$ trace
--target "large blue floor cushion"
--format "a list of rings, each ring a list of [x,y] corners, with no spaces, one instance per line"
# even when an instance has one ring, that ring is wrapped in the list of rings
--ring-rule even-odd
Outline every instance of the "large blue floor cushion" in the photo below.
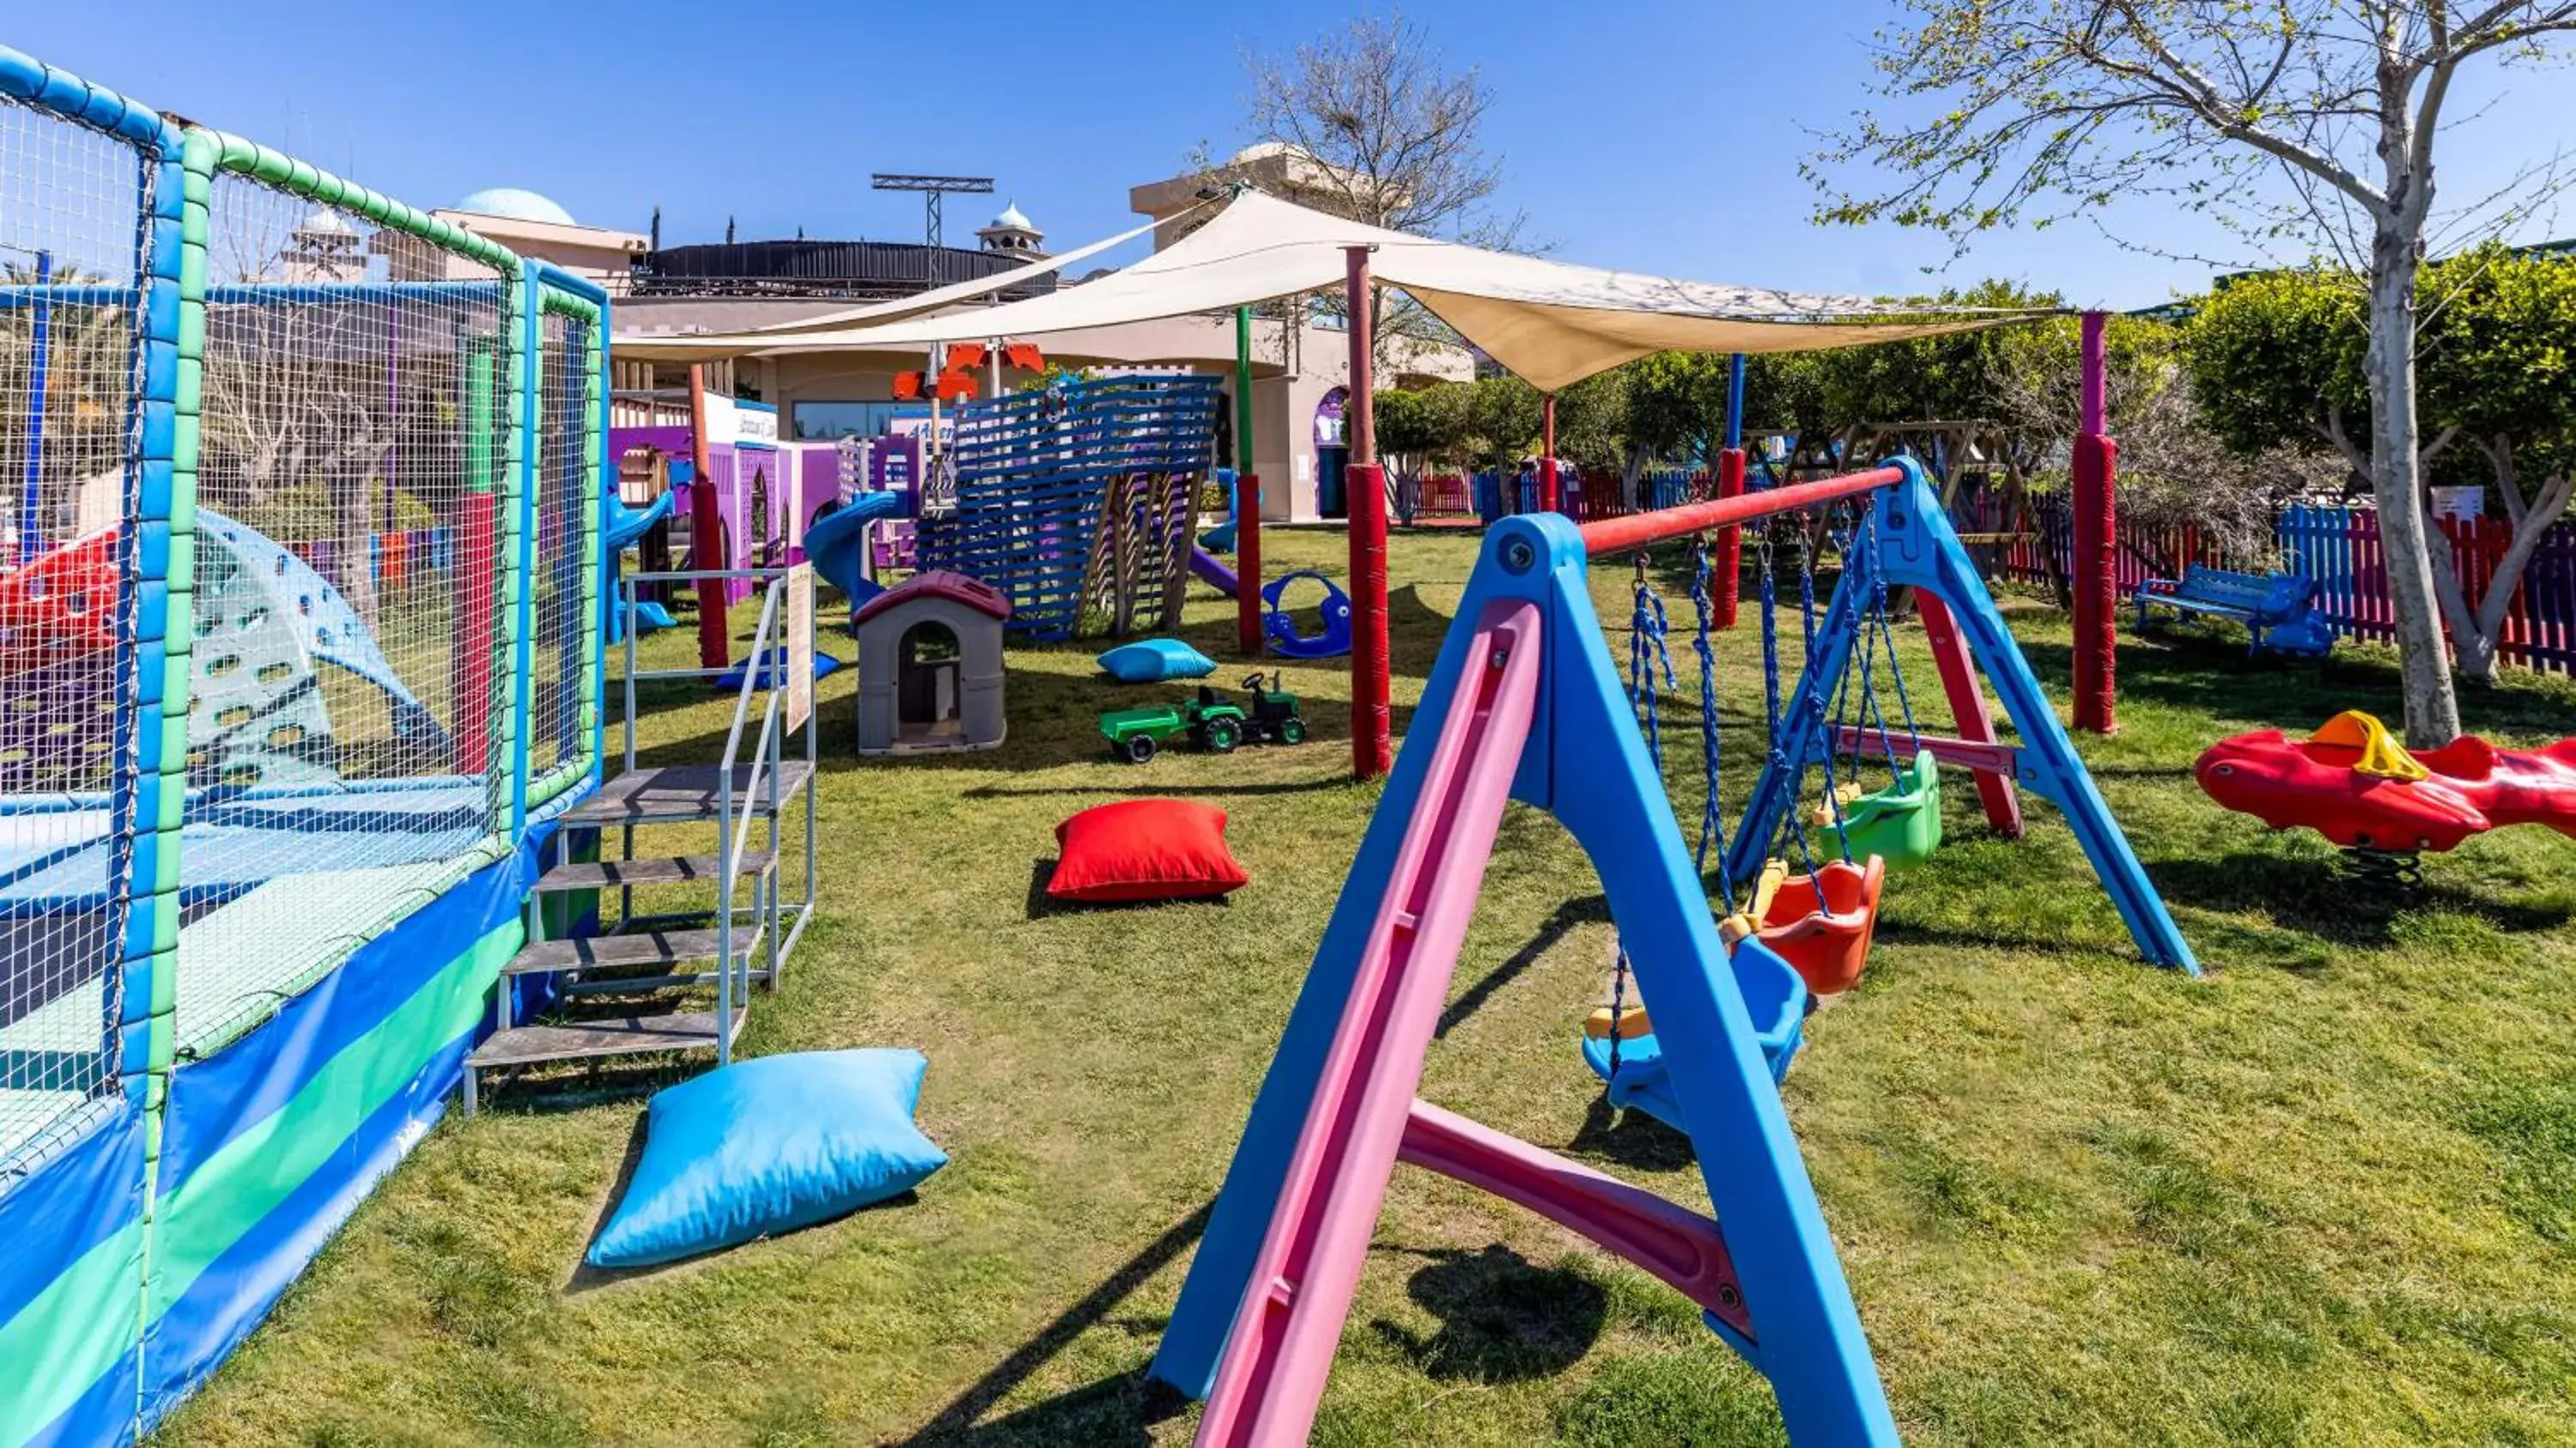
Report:
[[[1203,677],[1214,672],[1217,664],[1184,640],[1166,638],[1139,641],[1110,649],[1098,656],[1098,666],[1121,682],[1136,683]]]
[[[927,1058],[910,1049],[859,1049],[771,1056],[741,1061],[658,1093],[650,1101],[645,1149],[615,1214],[587,1254],[593,1267],[628,1268],[661,1264],[800,1228],[900,1195],[946,1164],[946,1155],[920,1132],[913,1117]]]

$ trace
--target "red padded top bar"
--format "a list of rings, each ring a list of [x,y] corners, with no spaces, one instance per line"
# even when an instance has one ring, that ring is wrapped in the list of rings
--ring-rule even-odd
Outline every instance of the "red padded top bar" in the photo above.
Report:
[[[1671,539],[1853,496],[1902,481],[1904,471],[1892,466],[1854,474],[1589,523],[1580,528],[1588,553],[1595,555],[1624,551]]]

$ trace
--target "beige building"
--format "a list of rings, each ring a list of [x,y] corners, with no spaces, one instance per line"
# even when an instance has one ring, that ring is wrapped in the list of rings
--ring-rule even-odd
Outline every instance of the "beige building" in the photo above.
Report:
[[[539,258],[616,292],[623,291],[634,262],[645,255],[650,243],[644,234],[580,224],[558,204],[538,193],[507,187],[477,191],[452,207],[433,211],[431,217],[500,243],[519,255]],[[477,265],[389,228],[374,232],[373,244],[387,255],[391,280],[429,280],[484,274]]]
[[[644,294],[626,294],[627,262],[647,256],[649,242],[640,234],[581,226],[546,199],[516,192],[483,192],[438,216],[602,282],[616,292],[616,331],[679,335],[736,332],[848,309],[853,296],[758,294],[778,283],[709,288],[695,296],[662,280]],[[1338,440],[1337,401],[1348,380],[1347,335],[1340,327],[1260,317],[1253,325],[1253,453],[1264,484],[1264,516],[1281,522],[1317,519],[1319,483],[1331,460],[1317,439]],[[928,360],[920,349],[794,352],[745,359],[715,369],[709,385],[777,406],[782,439],[812,440],[877,431],[894,411],[895,374],[924,368]],[[1231,315],[1184,317],[1031,338],[1052,362],[1084,367],[1177,367],[1226,378],[1230,389],[1236,366],[1235,330]],[[1472,377],[1472,360],[1462,348],[1414,348],[1380,360],[1381,386]],[[1013,204],[977,232],[981,250],[1023,261],[1046,255],[1044,233]],[[1256,147],[1234,163],[1262,185],[1294,197],[1314,161]],[[1193,176],[1133,187],[1130,201],[1137,213],[1160,221],[1191,208],[1202,184]],[[685,368],[636,363],[621,371],[620,388],[668,388],[685,381]],[[1157,226],[1157,248],[1184,234],[1180,227]]]

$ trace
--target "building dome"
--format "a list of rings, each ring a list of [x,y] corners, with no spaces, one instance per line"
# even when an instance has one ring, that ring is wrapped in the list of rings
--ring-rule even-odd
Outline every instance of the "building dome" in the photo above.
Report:
[[[1226,163],[1230,167],[1248,167],[1273,158],[1280,158],[1292,162],[1315,162],[1316,158],[1305,148],[1293,142],[1272,140],[1253,143],[1242,148],[1233,154]]]
[[[986,230],[1017,230],[1034,232],[1038,230],[1026,215],[1016,205],[1015,201],[1010,204],[987,225]]]
[[[505,218],[567,226],[577,225],[573,217],[557,203],[542,195],[528,190],[510,187],[496,187],[476,191],[456,204],[455,210]]]
[[[298,234],[331,234],[356,235],[355,229],[335,211],[329,208],[320,208],[309,214],[298,229]]]

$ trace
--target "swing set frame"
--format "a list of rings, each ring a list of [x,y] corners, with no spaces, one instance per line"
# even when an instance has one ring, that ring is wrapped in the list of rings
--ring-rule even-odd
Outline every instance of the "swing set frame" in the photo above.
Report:
[[[2148,959],[2192,971],[2192,957],[2073,751],[1918,466],[1905,459],[1868,472],[1587,525],[1545,514],[1508,518],[1492,529],[1284,1032],[1151,1369],[1156,1378],[1206,1403],[1197,1443],[1286,1446],[1307,1440],[1395,1163],[1408,1160],[1536,1211],[1669,1283],[1701,1307],[1709,1326],[1770,1380],[1793,1440],[1894,1444],[1895,1424],[1808,1174],[1727,960],[1706,891],[1603,639],[1587,583],[1589,558],[1867,494],[1880,513],[1871,565],[1945,603],[2025,741],[2008,762],[2019,784],[2061,805]],[[1671,1085],[1696,1150],[1715,1219],[1418,1100],[1419,1078],[1509,798],[1554,814],[1591,858],[1669,1057]],[[1850,568],[1834,592],[1812,681],[1803,678],[1730,854],[1768,838],[1823,727],[1819,702],[1850,663],[1867,570]]]

